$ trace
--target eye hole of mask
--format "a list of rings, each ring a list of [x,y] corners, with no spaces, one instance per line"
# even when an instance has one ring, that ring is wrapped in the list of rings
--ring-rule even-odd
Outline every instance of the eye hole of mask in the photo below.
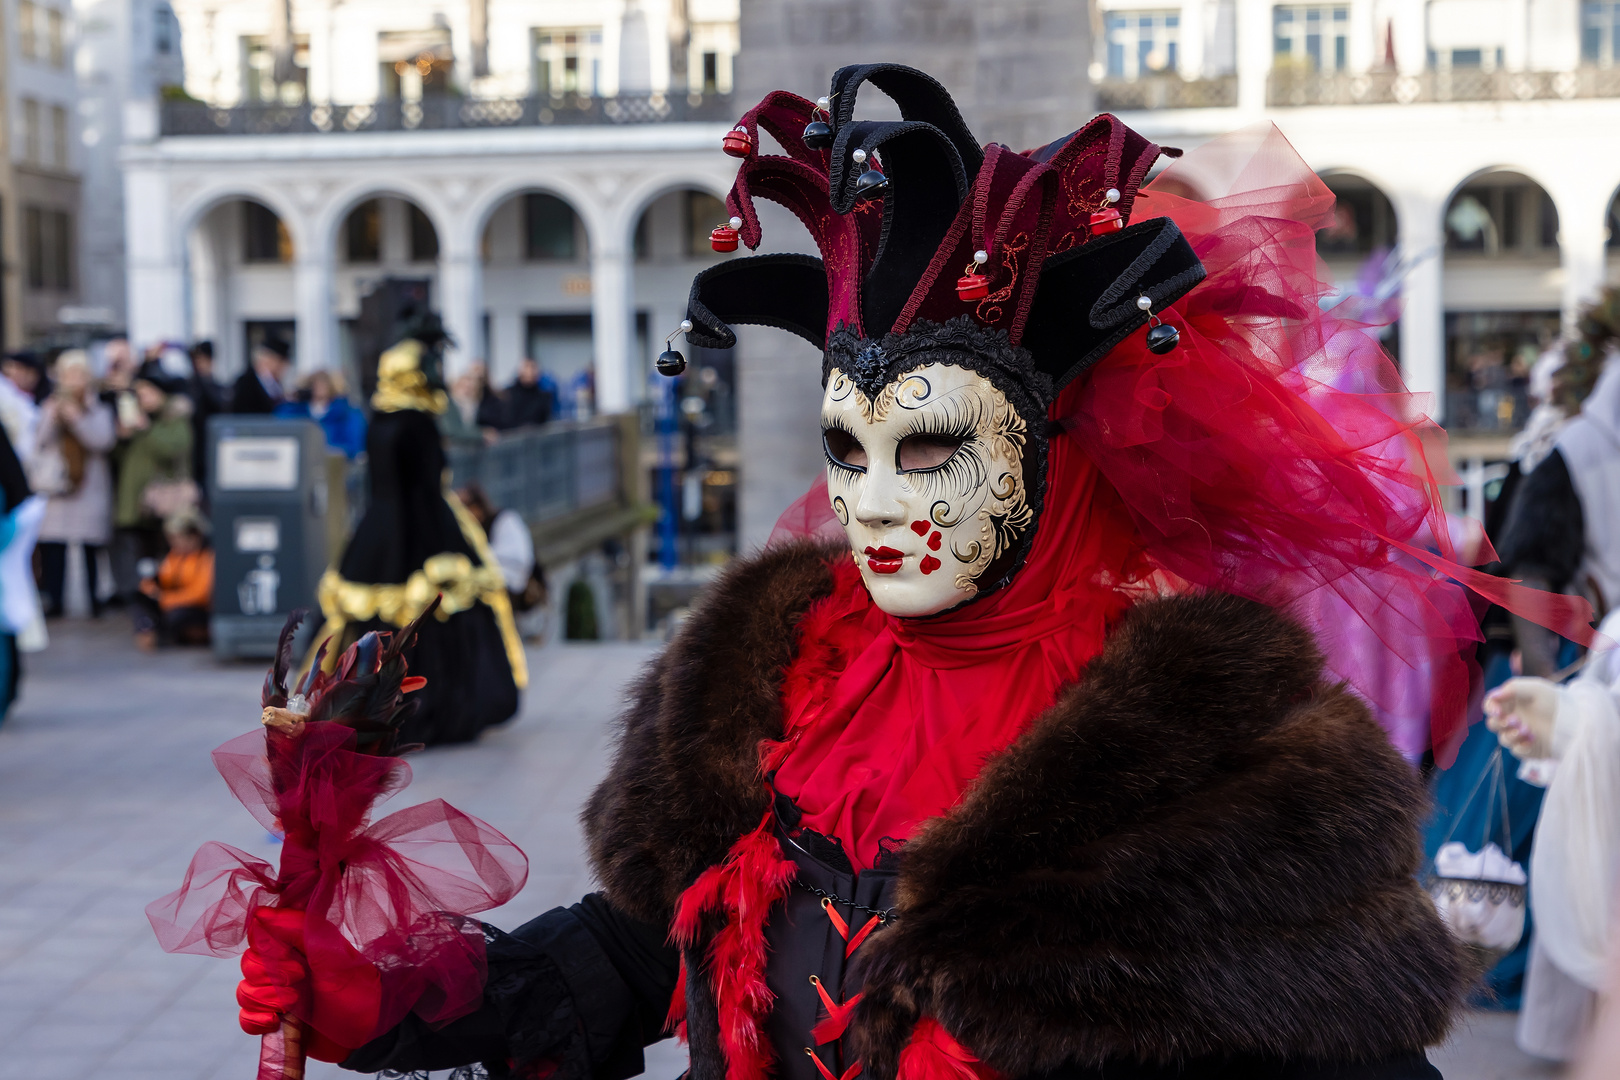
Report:
[[[832,461],[853,469],[864,470],[868,464],[867,451],[851,433],[840,428],[830,427],[823,431],[825,451]]]
[[[908,436],[899,443],[896,456],[897,467],[900,472],[925,471],[943,466],[953,456],[966,440],[960,437],[923,433]]]

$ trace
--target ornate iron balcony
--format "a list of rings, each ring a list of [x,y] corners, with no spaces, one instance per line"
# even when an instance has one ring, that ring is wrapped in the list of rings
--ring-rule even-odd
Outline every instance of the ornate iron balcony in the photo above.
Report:
[[[1237,76],[1229,75],[1205,79],[1187,80],[1173,74],[1144,77],[1132,80],[1106,79],[1096,86],[1098,108],[1107,111],[1120,111],[1179,108],[1228,107],[1237,105]]]
[[[1486,70],[1474,68],[1425,71],[1417,75],[1404,76],[1392,71],[1374,71],[1361,74],[1327,73],[1279,69],[1269,73],[1267,100],[1272,107],[1323,105],[1384,104],[1485,101],[1491,102],[1620,97],[1620,68],[1580,67],[1566,72]]]
[[[676,122],[727,122],[735,119],[731,95],[669,94],[654,93],[611,97],[549,96],[506,99],[471,98],[452,95],[435,95],[412,101],[389,99],[358,105],[256,103],[224,107],[186,101],[163,102],[161,131],[164,136],[274,134],[473,129],[575,125],[619,125]]]

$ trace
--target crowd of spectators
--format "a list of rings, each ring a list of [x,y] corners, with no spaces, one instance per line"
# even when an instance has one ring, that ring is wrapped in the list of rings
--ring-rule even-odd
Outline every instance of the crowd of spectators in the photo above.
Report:
[[[0,356],[0,428],[16,453],[33,493],[46,500],[33,564],[44,618],[64,615],[73,578],[83,583],[77,594],[97,618],[109,605],[129,610],[140,646],[206,643],[214,572],[206,500],[208,420],[223,413],[310,419],[320,425],[330,448],[354,460],[365,451],[367,416],[336,371],[319,370],[298,379],[288,343],[271,333],[255,343],[246,369],[228,386],[215,379],[213,344],[157,345],[137,356],[127,340],[115,338],[92,350],[70,349],[53,354],[24,350]],[[492,390],[482,363],[472,365],[452,384],[441,427],[447,443],[485,444],[502,433],[575,413],[581,399],[578,386],[561,402],[558,386],[533,359],[524,359],[510,387]],[[514,572],[515,597],[534,588]],[[495,509],[476,499],[494,524]]]

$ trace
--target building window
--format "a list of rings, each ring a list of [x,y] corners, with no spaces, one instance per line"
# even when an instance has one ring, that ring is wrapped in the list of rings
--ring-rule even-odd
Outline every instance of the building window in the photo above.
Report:
[[[1333,224],[1317,232],[1317,251],[1324,258],[1364,258],[1377,251],[1388,251],[1396,242],[1396,224],[1393,206],[1383,192],[1365,180],[1351,175],[1332,175],[1324,178],[1324,182],[1335,196]]]
[[[284,82],[276,82],[275,55],[266,36],[245,36],[241,40],[243,100],[250,102],[295,105],[305,100],[307,94],[309,57],[309,40],[307,35],[298,35],[294,41],[291,72]]]
[[[65,65],[65,26],[62,12],[53,8],[48,10],[46,15],[48,50],[48,59],[52,65],[60,68]]]
[[[693,22],[690,27],[690,40],[687,55],[687,89],[706,94],[729,94],[733,90],[734,60],[739,48],[737,22]]]
[[[379,199],[371,199],[355,207],[345,219],[344,231],[345,235],[346,259],[349,263],[378,263],[381,257],[381,204]]]
[[[1581,40],[1582,58],[1585,63],[1607,66],[1613,65],[1620,56],[1620,3],[1613,0],[1586,0],[1581,5]]]
[[[168,4],[158,4],[153,10],[154,50],[158,56],[168,56],[173,54],[174,50],[177,25],[177,21],[172,9]]]
[[[413,203],[407,203],[409,218],[410,244],[411,262],[431,262],[438,258],[439,246],[435,229],[430,219],[420,207]]]
[[[69,168],[69,120],[67,108],[54,104],[51,108],[52,130],[52,160],[55,167],[64,171]]]
[[[566,95],[599,96],[602,55],[602,32],[597,28],[575,29],[534,29],[533,34],[533,84],[536,95],[562,96]]]
[[[1558,340],[1562,320],[1558,311],[1493,311],[1489,312],[1447,312],[1445,318],[1447,373],[1446,424],[1451,430],[1510,431],[1522,427],[1529,414],[1528,390],[1529,372],[1540,355]]]
[[[1313,71],[1339,72],[1346,68],[1350,9],[1346,6],[1291,5],[1274,7],[1274,65],[1303,67]]]
[[[1105,34],[1108,77],[1118,79],[1130,79],[1175,70],[1178,60],[1180,14],[1178,10],[1113,12],[1105,15]]]
[[[31,291],[69,291],[72,287],[73,224],[71,215],[67,211],[28,206],[24,212],[24,240],[28,285]]]
[[[1484,178],[1466,186],[1453,198],[1445,216],[1447,253],[1496,257],[1513,255],[1524,256],[1558,251],[1558,214],[1550,196],[1536,184],[1519,177],[1501,176]]]
[[[241,203],[243,210],[243,260],[248,263],[287,263],[292,261],[293,254],[291,240],[283,222],[271,209],[257,202],[245,201]]]
[[[22,103],[22,131],[23,157],[24,162],[30,165],[39,165],[42,161],[42,139],[40,102],[33,99],[24,99]]]
[[[37,6],[30,0],[20,0],[18,7],[18,34],[20,55],[26,59],[32,59],[36,57],[37,28],[39,23]]]
[[[524,196],[526,258],[531,261],[550,260],[575,260],[577,251],[576,232],[576,214],[566,202],[548,194],[531,193]]]
[[[719,224],[726,222],[729,216],[724,202],[706,192],[689,190],[685,193],[686,225],[686,241],[684,254],[689,258],[711,254],[710,232]]]
[[[379,34],[378,55],[381,68],[380,94],[385,98],[409,101],[419,100],[425,96],[447,93],[452,90],[454,66],[452,47],[449,30],[437,29],[426,31],[383,32]]]

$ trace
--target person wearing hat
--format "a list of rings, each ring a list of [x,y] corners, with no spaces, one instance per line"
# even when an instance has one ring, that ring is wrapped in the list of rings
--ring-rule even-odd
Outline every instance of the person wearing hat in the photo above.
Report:
[[[274,334],[269,334],[253,349],[250,367],[239,376],[233,387],[230,412],[238,414],[269,414],[274,412],[276,406],[287,399],[285,383],[291,372],[290,347],[285,340]]]
[[[141,580],[136,568],[142,560],[159,558],[165,551],[161,523],[171,515],[197,507],[197,489],[191,478],[192,429],[190,423],[190,403],[172,383],[153,371],[144,371],[135,379],[130,397],[120,399],[118,413],[117,479],[114,506],[114,570],[120,594],[131,600]]]
[[[224,390],[214,379],[214,349],[211,340],[201,340],[193,344],[188,351],[192,373],[185,381],[185,391],[192,401],[193,409],[192,421],[193,437],[192,468],[194,478],[202,490],[206,490],[207,463],[206,458],[206,433],[209,418],[227,411],[228,402]]]
[[[166,519],[163,528],[169,550],[155,574],[142,580],[134,605],[135,636],[138,647],[149,652],[161,644],[207,644],[214,577],[214,554],[207,541],[209,525],[195,510],[184,510]]]
[[[0,362],[0,372],[37,404],[42,404],[54,388],[46,374],[45,358],[33,350],[22,350],[6,354]]]

